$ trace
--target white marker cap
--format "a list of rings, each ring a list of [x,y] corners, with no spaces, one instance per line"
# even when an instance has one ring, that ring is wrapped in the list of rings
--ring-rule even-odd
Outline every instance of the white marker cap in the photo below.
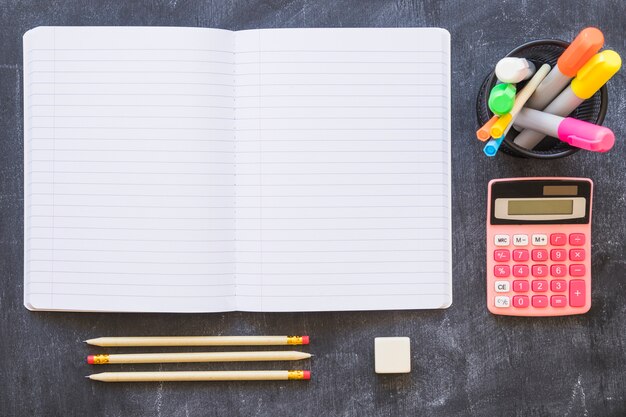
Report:
[[[500,81],[504,83],[518,83],[531,77],[535,72],[535,65],[530,61],[523,58],[505,57],[498,62],[495,68],[495,74]]]

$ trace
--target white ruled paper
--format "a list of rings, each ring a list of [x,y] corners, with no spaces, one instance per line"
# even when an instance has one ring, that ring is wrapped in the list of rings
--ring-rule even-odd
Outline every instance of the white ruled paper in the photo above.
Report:
[[[183,28],[99,28],[41,27],[28,32],[24,38],[26,195],[25,288],[27,306],[35,309],[117,311],[178,311],[183,312],[232,310],[235,306],[234,183],[234,60],[232,31]]]
[[[100,311],[205,312],[234,310],[291,311],[443,308],[451,304],[450,197],[450,76],[449,33],[438,29],[299,29],[230,31],[186,28],[93,28],[41,27],[28,32],[24,40],[25,98],[25,303],[30,309]]]
[[[237,308],[242,310],[269,311],[364,310],[445,307],[451,303],[450,236],[449,115],[449,34],[439,29],[280,29],[243,31],[236,34],[236,86]]]

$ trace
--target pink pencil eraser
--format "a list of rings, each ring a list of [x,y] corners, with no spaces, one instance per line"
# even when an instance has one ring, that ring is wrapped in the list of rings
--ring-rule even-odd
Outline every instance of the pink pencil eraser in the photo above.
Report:
[[[309,336],[302,336],[302,344],[304,345],[309,344]]]
[[[88,355],[87,359],[87,363],[90,364],[94,364],[94,355]]]
[[[310,380],[311,374],[311,372],[307,370],[304,370],[303,373],[303,379],[306,380]]]

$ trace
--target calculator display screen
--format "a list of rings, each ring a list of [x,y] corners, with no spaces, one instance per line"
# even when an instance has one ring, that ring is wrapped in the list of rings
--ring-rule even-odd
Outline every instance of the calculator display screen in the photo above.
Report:
[[[490,224],[495,225],[554,224],[589,224],[591,219],[592,182],[588,179],[562,178],[537,178],[529,179],[494,180],[490,183],[489,212]]]
[[[512,200],[508,201],[508,215],[571,215],[573,212],[573,200],[550,200],[545,199],[541,200]]]

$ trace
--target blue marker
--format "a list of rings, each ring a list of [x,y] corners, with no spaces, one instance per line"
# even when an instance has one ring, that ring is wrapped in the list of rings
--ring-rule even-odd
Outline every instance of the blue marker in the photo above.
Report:
[[[506,134],[497,139],[492,139],[488,141],[483,150],[485,154],[489,157],[492,157],[496,155],[501,144]]]

